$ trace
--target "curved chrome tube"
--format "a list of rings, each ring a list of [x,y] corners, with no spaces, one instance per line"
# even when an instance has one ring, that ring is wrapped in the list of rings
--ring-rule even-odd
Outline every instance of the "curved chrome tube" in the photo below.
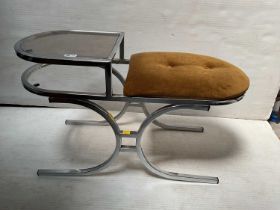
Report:
[[[161,108],[157,110],[147,117],[143,122],[140,127],[138,131],[138,134],[136,139],[136,143],[137,153],[141,161],[147,169],[156,175],[167,179],[183,181],[191,182],[206,183],[216,184],[220,183],[218,177],[204,176],[192,175],[186,174],[182,174],[165,171],[158,168],[150,162],[149,161],[146,157],[141,146],[141,142],[143,133],[146,127],[153,121],[157,118],[166,113],[180,109],[190,108],[190,106],[191,105],[168,105],[166,106]],[[207,110],[207,107],[196,106],[192,106],[191,108],[193,109],[202,110]]]
[[[91,120],[65,120],[65,124],[68,125],[101,125],[105,126],[109,125],[107,121],[105,120],[101,121]],[[113,116],[114,120],[116,121],[122,117],[126,112],[129,106],[129,104],[130,103],[126,102],[119,113],[117,115]]]
[[[92,167],[84,169],[67,169],[63,170],[59,169],[39,169],[37,172],[38,175],[59,176],[57,175],[68,176],[79,176],[92,175],[97,173],[106,168],[115,160],[118,155],[121,148],[121,144],[122,140],[121,141],[120,131],[119,127],[115,121],[111,116],[105,109],[98,105],[90,101],[76,99],[68,98],[51,98],[48,100],[52,103],[68,103],[80,105],[90,109],[96,112],[102,116],[108,123],[112,128],[114,132],[116,139],[116,145],[113,154],[105,161],[99,165]]]
[[[169,125],[159,121],[160,120],[153,120],[152,123],[161,128],[168,130],[186,131],[191,132],[197,132],[201,133],[204,132],[204,128],[200,126],[177,126]],[[143,112],[148,118],[151,115],[148,109],[144,103],[142,105]],[[202,110],[206,111],[209,111],[210,107],[210,106],[205,109]],[[192,109],[192,107],[187,108],[190,109]]]
[[[65,123],[67,125],[108,125],[108,122],[105,120],[101,121],[89,120],[66,120]],[[122,108],[119,113],[114,116],[114,118],[116,121],[122,117],[126,112],[129,106],[129,102],[125,102],[124,106]],[[125,80],[121,74],[114,68],[112,66],[112,72],[115,76],[121,83],[124,87]]]

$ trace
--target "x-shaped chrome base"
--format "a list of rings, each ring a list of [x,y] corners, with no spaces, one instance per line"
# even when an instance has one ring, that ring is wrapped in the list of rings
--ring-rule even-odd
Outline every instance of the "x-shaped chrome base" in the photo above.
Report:
[[[116,140],[116,146],[113,153],[106,161],[99,165],[94,167],[83,169],[68,169],[64,170],[48,169],[39,169],[37,173],[40,177],[41,175],[48,176],[83,176],[96,174],[110,165],[115,160],[119,153],[119,152],[136,151],[143,165],[151,172],[156,175],[167,179],[190,182],[205,183],[217,184],[219,181],[218,177],[204,176],[184,174],[169,172],[160,169],[151,163],[146,157],[142,149],[141,144],[142,135],[146,127],[151,123],[152,123],[164,129],[197,132],[203,132],[203,127],[179,127],[165,124],[156,120],[156,119],[164,114],[180,109],[191,109],[208,111],[210,107],[203,105],[167,105],[151,113],[149,112],[144,103],[134,104],[126,103],[121,112],[114,117],[102,107],[88,100],[73,99],[67,98],[50,98],[50,102],[67,103],[78,104],[93,110],[102,116],[106,120],[102,121],[67,120],[64,122],[68,125],[104,125],[106,124],[111,126],[115,134]],[[141,125],[138,131],[134,131],[127,133],[121,130],[116,122],[126,111],[130,105],[134,106],[138,106],[142,108],[147,117]],[[136,145],[132,146],[122,145],[122,137],[131,138],[136,138]]]

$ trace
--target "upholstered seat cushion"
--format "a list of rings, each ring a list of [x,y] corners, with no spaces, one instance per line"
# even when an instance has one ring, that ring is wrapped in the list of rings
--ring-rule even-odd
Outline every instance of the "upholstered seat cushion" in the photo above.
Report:
[[[193,99],[225,100],[235,98],[244,94],[249,86],[249,79],[243,71],[237,67],[225,61],[212,57],[188,53],[166,52],[146,52],[132,55],[130,61],[129,70],[124,89],[124,95],[129,96],[154,97],[180,98]]]

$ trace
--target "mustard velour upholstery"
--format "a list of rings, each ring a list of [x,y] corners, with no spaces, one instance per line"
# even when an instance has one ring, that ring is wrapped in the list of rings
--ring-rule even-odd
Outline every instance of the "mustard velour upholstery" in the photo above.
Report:
[[[201,55],[187,53],[169,52],[145,52],[132,55],[130,61],[128,74],[124,88],[124,95],[129,96],[154,97],[179,98],[194,99],[221,100],[232,99],[237,97],[243,95],[249,86],[249,79],[243,71],[237,67],[225,61],[212,57]]]

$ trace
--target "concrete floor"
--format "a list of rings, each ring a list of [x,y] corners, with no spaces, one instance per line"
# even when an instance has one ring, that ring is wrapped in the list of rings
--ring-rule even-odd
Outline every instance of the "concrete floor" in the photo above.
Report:
[[[278,137],[280,140],[280,124],[274,123],[270,123],[271,126]]]
[[[37,168],[75,168],[88,167],[98,163],[108,156],[114,145],[114,135],[108,126],[64,126],[64,120],[69,118],[80,119],[97,119],[89,110],[73,109],[35,108],[1,108],[0,110],[0,167],[0,210],[7,210],[57,209],[61,210],[84,209],[205,209],[255,209],[279,209],[280,203],[280,167],[278,163],[280,158],[280,142],[267,122],[263,121],[239,120],[235,119],[168,116],[169,122],[199,125],[205,126],[205,133],[174,132],[159,129],[151,125],[144,134],[142,146],[150,160],[159,167],[169,170],[185,173],[217,176],[221,179],[219,185],[197,184],[165,180],[152,175],[144,169],[135,153],[121,153],[118,159],[114,164],[99,175],[86,177],[37,177],[36,172]],[[137,130],[139,124],[145,117],[141,114],[128,113],[119,122],[122,129]],[[133,144],[134,140],[125,140],[124,144]]]

